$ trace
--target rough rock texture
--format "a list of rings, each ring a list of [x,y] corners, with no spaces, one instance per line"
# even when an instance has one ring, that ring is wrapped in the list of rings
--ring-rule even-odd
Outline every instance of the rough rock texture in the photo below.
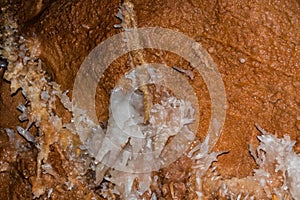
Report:
[[[20,92],[19,92],[15,94],[11,95],[9,83],[3,79],[3,74],[4,70],[1,70],[0,73],[1,78],[0,83],[0,94],[1,92],[0,101],[0,113],[1,111],[0,119],[0,127],[3,128],[13,127],[17,126],[20,122],[19,123],[18,117],[20,114],[20,110],[19,112],[16,108],[22,101],[23,105],[25,102],[24,98]]]
[[[209,53],[217,65],[225,84],[228,106],[226,120],[222,135],[214,150],[219,151],[229,150],[229,153],[220,156],[218,160],[218,171],[225,178],[236,177],[240,178],[250,175],[255,166],[255,162],[248,152],[249,144],[257,144],[256,136],[260,134],[253,125],[257,123],[269,131],[280,136],[286,133],[299,141],[300,129],[300,61],[300,2],[295,0],[283,1],[198,1],[194,0],[164,1],[142,0],[133,2],[137,16],[138,27],[149,27],[158,26],[180,31],[199,42]],[[119,1],[64,1],[43,2],[41,8],[33,3],[26,3],[32,9],[28,14],[22,9],[18,15],[22,33],[28,37],[39,40],[41,44],[40,50],[44,68],[55,81],[62,85],[63,89],[72,90],[74,78],[81,63],[91,50],[103,40],[121,31],[114,29],[113,25],[120,22],[114,16],[118,11]],[[113,63],[99,87],[99,96],[98,115],[104,122],[108,114],[107,110],[100,109],[102,105],[107,105],[109,89],[113,87],[117,78],[129,69],[124,57]],[[0,83],[1,96],[0,108],[1,112],[0,127],[14,127],[18,122],[16,118],[18,111],[14,110],[21,98],[20,92],[11,99],[6,83]],[[196,77],[191,83],[195,89],[200,103],[200,127],[198,135],[202,141],[208,126],[210,115],[210,101],[207,89],[200,75],[196,73]],[[162,177],[169,171],[171,181],[162,179],[162,185],[168,185],[172,182],[173,187],[179,191],[178,198],[183,197],[183,193],[188,193],[188,189],[179,183],[186,182],[183,177],[182,182],[174,181],[181,176],[179,172],[190,166],[177,161],[173,166],[160,172]],[[157,59],[151,51],[145,51],[145,57],[148,62],[165,61],[169,66],[178,65],[189,68],[188,64],[179,57],[173,54],[164,52]],[[26,184],[26,178],[18,176],[12,180]],[[3,182],[13,179],[6,173],[1,173]],[[171,192],[167,191],[165,196],[170,198]],[[7,106],[9,101],[13,101],[11,106]],[[16,7],[23,4],[17,2]]]
[[[66,1],[54,2],[38,18],[28,22],[25,24],[22,31],[30,36],[36,35],[37,39],[43,43],[41,47],[42,51],[41,58],[45,64],[44,67],[50,74],[53,79],[63,86],[63,89],[72,89],[73,83],[78,69],[83,60],[94,47],[108,37],[119,32],[112,26],[120,21],[115,16],[118,10],[119,2],[117,1],[78,1],[74,2],[65,0]]]
[[[219,162],[220,170],[224,175],[235,176],[244,176],[250,173],[254,163],[248,153],[248,143],[255,143],[257,132],[253,123],[257,123],[274,133],[288,133],[295,139],[297,131],[296,123],[299,116],[299,95],[297,95],[300,85],[298,74],[300,74],[299,61],[299,35],[300,31],[299,12],[299,4],[293,1],[268,3],[262,2],[228,2],[218,1],[214,2],[180,1],[173,2],[133,1],[137,15],[138,27],[148,27],[157,26],[169,28],[180,31],[200,42],[208,51],[216,62],[225,82],[228,105],[227,119],[222,136],[215,150],[230,150],[230,153],[221,157]],[[30,34],[35,33],[42,44],[42,53],[41,57],[46,64],[54,80],[63,85],[65,89],[72,89],[72,84],[78,68],[85,57],[93,47],[108,37],[119,32],[112,27],[120,22],[114,17],[120,2],[95,2],[91,4],[81,1],[75,3],[65,2],[54,3],[42,14],[37,22],[24,26],[24,32]],[[118,72],[114,71],[110,75],[115,77]],[[209,118],[209,115],[203,115],[202,118]],[[203,88],[202,84],[196,87]]]

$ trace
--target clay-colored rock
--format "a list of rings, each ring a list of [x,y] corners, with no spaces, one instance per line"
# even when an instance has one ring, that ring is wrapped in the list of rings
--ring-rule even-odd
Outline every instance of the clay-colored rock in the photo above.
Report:
[[[230,151],[218,158],[218,170],[223,177],[228,178],[234,177],[241,178],[251,174],[256,165],[248,150],[250,144],[258,144],[256,136],[260,134],[254,125],[256,123],[270,132],[280,135],[288,134],[299,142],[299,134],[300,100],[299,96],[300,68],[300,6],[299,1],[257,1],[253,2],[245,1],[191,1],[178,0],[158,1],[144,0],[142,1],[133,1],[137,18],[137,27],[151,27],[158,26],[179,31],[196,40],[207,50],[214,60],[222,76],[226,90],[228,110],[226,120],[222,135],[214,149],[216,151]],[[121,31],[112,26],[120,22],[115,16],[120,5],[120,1],[74,1],[65,0],[49,3],[41,12],[37,9],[36,14],[28,13],[28,17],[22,17],[21,32],[29,38],[40,41],[41,58],[43,62],[43,67],[55,81],[62,85],[63,90],[72,90],[77,71],[84,59],[95,46],[109,37]],[[127,63],[124,56],[113,63],[100,84],[98,100],[98,114],[100,119],[106,119],[108,115],[107,110],[100,109],[102,105],[107,105],[109,89],[113,88],[116,80],[130,68]],[[207,89],[200,75],[196,74],[195,79],[191,83],[195,89],[200,103],[200,127],[198,133],[201,142],[205,136],[210,117],[210,101]],[[146,62],[166,62],[169,66],[178,65],[189,69],[189,64],[176,55],[165,52],[157,58],[152,51],[144,51]],[[173,186],[183,193],[189,190],[176,182]],[[176,170],[181,167],[173,167],[162,170],[175,174],[173,178],[177,177]],[[7,113],[9,109],[1,105],[1,119],[3,110]],[[2,126],[14,123],[6,122]],[[4,95],[3,99],[8,98]]]

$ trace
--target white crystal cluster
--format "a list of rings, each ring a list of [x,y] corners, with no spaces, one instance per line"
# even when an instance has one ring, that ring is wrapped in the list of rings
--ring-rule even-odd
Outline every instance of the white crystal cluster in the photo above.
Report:
[[[28,142],[34,145],[38,149],[37,162],[37,175],[31,178],[32,191],[34,198],[38,198],[46,192],[47,188],[47,184],[42,181],[44,172],[49,173],[49,166],[47,162],[51,144],[60,143],[59,137],[63,138],[61,130],[63,129],[62,120],[56,113],[56,107],[55,103],[58,97],[62,100],[66,100],[66,93],[62,93],[59,85],[54,82],[50,82],[45,72],[42,68],[42,62],[39,58],[40,53],[39,48],[39,41],[35,38],[25,38],[19,34],[17,24],[8,16],[4,14],[4,18],[5,25],[3,30],[1,30],[0,37],[3,37],[4,42],[0,46],[0,54],[9,62],[3,78],[11,82],[11,93],[16,93],[20,88],[23,95],[26,99],[26,105],[20,103],[17,109],[22,113],[19,117],[19,121],[26,123],[25,128],[17,126],[17,132]],[[22,140],[15,133],[12,129],[5,129],[11,141],[17,148],[17,152],[24,146]],[[34,125],[38,130],[38,134],[32,134],[31,129]],[[73,146],[71,139],[66,146]],[[78,173],[77,169],[72,169],[72,173]],[[56,180],[63,182],[66,180],[58,180],[61,177],[57,176]],[[50,192],[52,190],[48,188]]]
[[[188,127],[194,120],[194,110],[190,102],[178,99],[167,92],[162,98],[160,102],[153,105],[150,111],[150,119],[148,124],[144,124],[143,94],[138,92],[136,74],[135,69],[125,75],[127,83],[122,82],[112,90],[110,101],[110,114],[107,129],[103,129],[90,120],[85,112],[77,109],[71,123],[66,126],[71,130],[76,131],[79,135],[81,140],[91,156],[95,158],[97,178],[97,182],[100,183],[104,177],[115,183],[120,193],[124,198],[128,198],[134,194],[142,194],[150,188],[151,178],[151,172],[156,171],[169,164],[185,152],[189,145],[187,141],[193,141],[194,134]],[[156,84],[163,76],[156,69],[149,67],[146,72],[149,73],[149,83]],[[139,191],[132,190],[133,179],[138,179]],[[110,178],[105,177],[106,174],[110,174]]]
[[[212,163],[217,161],[217,157],[226,152],[211,152],[208,150],[212,147],[209,146],[210,134],[209,136],[208,134],[203,143],[201,143],[193,148],[188,154],[188,158],[189,156],[194,162],[194,166],[192,167],[196,176],[196,191],[195,191],[199,200],[203,199],[204,196],[202,190],[203,190],[202,185],[203,178],[206,174],[209,168],[211,167]]]
[[[255,160],[259,167],[259,169],[255,170],[255,177],[258,177],[261,185],[265,190],[265,191],[270,198],[272,193],[276,194],[278,198],[283,199],[286,194],[290,193],[294,199],[300,199],[300,155],[294,152],[293,147],[295,145],[295,141],[291,141],[290,136],[286,135],[282,138],[278,138],[262,129],[261,127],[257,126],[262,133],[262,135],[258,137],[260,143],[255,152],[250,145],[250,151]],[[278,188],[272,186],[272,177],[274,173],[278,174],[282,174],[283,184]]]

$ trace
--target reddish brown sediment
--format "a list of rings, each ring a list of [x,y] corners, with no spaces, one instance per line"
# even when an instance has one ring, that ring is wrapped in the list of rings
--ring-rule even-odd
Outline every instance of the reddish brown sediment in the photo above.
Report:
[[[138,27],[152,27],[157,26],[179,31],[199,42],[208,52],[216,64],[225,84],[227,100],[227,114],[224,128],[214,151],[230,151],[217,159],[218,171],[223,178],[243,178],[251,174],[256,165],[249,152],[249,144],[258,145],[256,136],[261,134],[254,126],[255,122],[270,132],[280,136],[287,134],[297,141],[295,150],[299,152],[300,86],[300,8],[299,1],[257,1],[253,2],[243,1],[186,1],[180,0],[156,1],[145,0],[132,2],[135,8]],[[42,67],[47,71],[51,78],[62,86],[62,90],[72,90],[75,77],[80,65],[91,50],[99,43],[121,31],[112,27],[120,22],[115,16],[120,5],[120,1],[44,1],[40,7],[35,3],[21,1],[9,6],[19,23],[20,33],[33,40],[38,40],[40,44],[40,57],[43,63]],[[188,187],[184,186],[188,181],[189,162],[181,162],[184,158],[164,169],[160,173],[163,195],[168,198],[176,195],[178,199],[191,198],[192,193]],[[97,98],[98,117],[103,121],[107,120],[109,92],[114,86],[116,82],[130,67],[125,55],[112,64],[99,84]],[[0,107],[1,113],[0,128],[15,127],[19,124],[17,118],[19,114],[16,108],[20,101],[25,102],[19,91],[13,98],[8,89],[9,85],[0,79],[1,98]],[[196,74],[194,79],[189,81],[195,90],[199,100],[200,120],[198,134],[199,140],[203,141],[207,131],[211,114],[209,93],[203,80],[198,72],[192,71]],[[180,57],[169,52],[160,52],[146,49],[143,53],[146,62],[164,62],[171,66],[179,66],[186,69],[192,69],[187,62]],[[29,184],[28,179],[17,175],[21,170],[15,167],[9,172],[1,173],[4,186],[10,180],[22,183],[17,191]],[[53,193],[53,198],[58,195],[62,198],[75,197],[77,192],[65,194],[65,188],[57,188]],[[48,158],[54,163],[61,164],[62,160],[54,148]],[[16,151],[9,147],[2,130],[1,135],[1,144],[11,152]],[[56,111],[66,118],[71,116],[58,107]],[[3,196],[8,195],[9,186],[1,188]],[[63,170],[59,167],[54,169],[58,174],[63,175]],[[14,166],[16,161],[7,161],[10,166]],[[206,195],[210,196],[208,180],[207,189]],[[167,173],[171,176],[168,180],[163,178]],[[50,177],[52,186],[56,184],[54,179]],[[8,173],[15,174],[14,178],[8,177]],[[185,172],[182,179],[179,172]],[[170,187],[177,191],[171,193]],[[28,169],[34,168],[29,165]],[[24,9],[29,7],[34,9]]]

